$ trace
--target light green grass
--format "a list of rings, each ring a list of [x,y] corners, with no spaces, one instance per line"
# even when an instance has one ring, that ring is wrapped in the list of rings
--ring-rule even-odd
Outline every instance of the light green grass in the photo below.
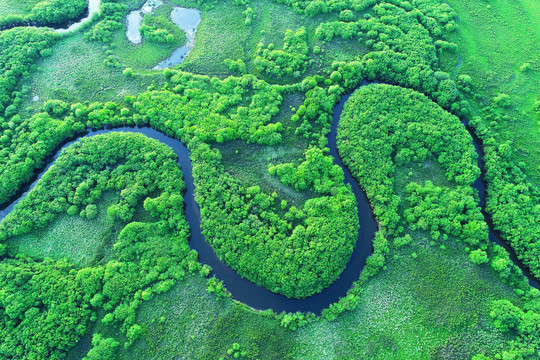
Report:
[[[191,72],[210,75],[223,76],[232,74],[222,61],[228,58],[235,59],[244,58],[246,53],[245,45],[249,35],[249,29],[244,23],[244,15],[241,13],[245,10],[244,6],[233,5],[231,0],[222,0],[216,2],[216,6],[212,9],[204,12],[195,36],[195,45],[186,58],[177,68]],[[189,8],[200,8],[193,0],[173,0],[172,3],[181,6]]]
[[[32,9],[37,3],[42,0],[0,0],[0,17],[7,15],[28,15]]]
[[[249,349],[261,359],[285,359],[291,345],[290,331],[281,328],[276,320],[263,317],[243,306],[236,305],[230,300],[217,299],[216,295],[207,293],[205,280],[197,276],[193,276],[181,283],[166,294],[155,297],[141,307],[137,321],[145,325],[147,332],[146,338],[127,351],[120,354],[119,360],[127,360],[136,357],[146,360],[159,360],[168,358],[183,357],[190,359],[217,359],[221,356],[227,358],[226,350],[236,341],[245,349]]]
[[[478,100],[471,99],[476,108],[480,109],[488,105],[493,105],[492,99],[500,93],[504,93],[510,96],[512,104],[509,109],[496,109],[502,115],[508,115],[509,119],[500,121],[491,125],[501,136],[501,140],[513,140],[515,162],[522,162],[527,173],[535,179],[540,181],[540,119],[533,111],[534,102],[540,99],[540,2],[533,0],[525,0],[507,1],[503,0],[481,1],[449,0],[450,4],[458,14],[460,19],[460,30],[451,39],[458,44],[464,60],[462,67],[458,70],[458,74],[467,74],[471,76],[478,92],[481,96]],[[519,68],[526,63],[531,63],[531,69],[524,72]],[[457,58],[452,64],[446,65],[447,70],[457,62]]]
[[[180,282],[168,292],[155,296],[147,302],[143,302],[138,312],[137,323],[142,325],[146,331],[144,337],[126,350],[123,345],[125,338],[111,328],[106,327],[98,320],[92,332],[99,332],[114,337],[122,343],[118,352],[117,360],[129,360],[133,359],[146,360],[181,359],[216,360],[221,357],[231,359],[226,353],[235,341],[240,344],[242,349],[258,356],[248,358],[267,359],[287,359],[292,345],[292,331],[282,328],[275,319],[264,317],[244,306],[238,305],[229,299],[220,299],[206,291],[206,279],[196,275],[192,275]],[[67,360],[79,360],[85,355],[89,348],[91,336],[87,335],[68,355]]]
[[[53,55],[39,60],[37,64],[38,70],[31,73],[23,82],[23,86],[29,89],[29,94],[23,103],[22,109],[29,108],[35,111],[39,109],[43,103],[50,99],[59,99],[71,103],[89,101],[111,101],[122,102],[126,95],[136,95],[145,90],[149,84],[155,81],[159,82],[163,81],[162,76],[129,78],[122,74],[123,68],[112,68],[103,64],[106,57],[102,43],[85,41],[82,34],[76,34],[59,41],[53,48]],[[32,101],[35,96],[39,97],[39,101]]]
[[[248,65],[249,61],[254,55],[255,49],[260,42],[267,44],[272,43],[278,48],[283,47],[283,38],[286,30],[296,30],[302,26],[306,27],[310,47],[315,42],[314,35],[316,27],[322,18],[314,19],[297,14],[287,6],[264,0],[254,0],[249,2],[249,6],[253,9],[255,16],[251,24],[247,25],[244,22],[245,18],[244,14],[245,6],[234,5],[232,0],[217,1],[215,8],[204,12],[195,37],[195,45],[184,62],[177,66],[181,69],[192,72],[223,77],[232,74],[224,64],[224,60],[229,58],[234,60],[241,59]],[[174,4],[186,7],[198,7],[194,0],[172,0]],[[270,78],[265,78],[264,74],[257,74],[260,78],[273,82],[277,80]],[[308,73],[314,73],[317,69],[313,67]],[[291,83],[298,80],[289,79]]]
[[[338,319],[330,322],[318,322],[298,330],[294,353],[297,359],[410,359],[413,353],[415,359],[469,359],[477,353],[501,348],[506,340],[491,324],[488,316],[490,301],[504,297],[518,302],[517,297],[507,286],[503,285],[487,266],[478,266],[470,263],[462,246],[448,241],[445,251],[436,246],[430,246],[425,242],[419,242],[399,252],[399,258],[390,262],[387,269],[368,281],[362,293],[359,306],[356,310],[342,314]],[[411,255],[414,251],[418,256],[415,260]]]
[[[61,214],[46,228],[8,240],[7,244],[10,252],[14,254],[21,253],[37,259],[43,259],[47,257],[54,259],[67,259],[76,265],[87,265],[109,255],[113,243],[119,229],[118,225],[113,224],[108,217],[106,211],[107,207],[118,200],[118,196],[109,192],[98,205],[98,217],[92,220],[84,219],[77,215],[73,216],[66,214]]]

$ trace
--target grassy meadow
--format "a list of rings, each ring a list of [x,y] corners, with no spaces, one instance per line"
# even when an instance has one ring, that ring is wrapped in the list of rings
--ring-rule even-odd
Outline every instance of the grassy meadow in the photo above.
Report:
[[[24,254],[36,259],[43,259],[47,257],[54,259],[66,259],[78,266],[86,266],[112,257],[112,246],[121,228],[120,224],[114,224],[108,217],[106,211],[109,206],[118,200],[118,196],[112,193],[107,193],[98,205],[98,216],[92,220],[84,219],[77,215],[61,214],[46,228],[10,239],[7,244],[11,252]]]
[[[537,23],[540,16],[540,2],[532,0],[503,1],[505,0],[478,1],[448,0],[450,4],[459,15],[459,30],[451,39],[458,44],[463,56],[463,65],[457,70],[457,75],[466,74],[472,77],[474,85],[473,91],[478,95],[468,97],[478,114],[482,114],[492,129],[498,132],[501,141],[511,140],[513,144],[513,155],[517,163],[536,181],[540,181],[540,116],[537,103],[540,99],[540,28]],[[509,104],[498,104],[496,99],[501,93],[509,96]],[[449,69],[456,64],[457,58],[442,65]]]
[[[154,81],[160,82],[163,77],[158,74],[154,76],[142,76],[134,78],[130,78],[123,75],[123,67],[114,67],[108,66],[104,63],[108,56],[101,43],[83,40],[83,33],[79,33],[74,36],[63,38],[54,46],[52,56],[38,60],[36,71],[32,72],[23,82],[23,87],[26,87],[29,91],[22,108],[30,112],[39,110],[46,101],[52,99],[57,99],[69,102],[117,101],[122,102],[126,95],[135,95],[143,91]]]
[[[0,0],[0,17],[7,15],[25,15],[29,14],[32,9],[35,5],[42,0]]]

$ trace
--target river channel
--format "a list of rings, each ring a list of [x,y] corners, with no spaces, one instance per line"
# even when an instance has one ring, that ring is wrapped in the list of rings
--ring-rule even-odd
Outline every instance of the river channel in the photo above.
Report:
[[[17,199],[0,212],[0,221],[9,214],[13,208],[37,183],[41,177],[60,155],[61,149],[68,147],[81,138],[101,134],[113,132],[131,132],[140,133],[170,146],[178,156],[178,162],[184,175],[187,188],[185,198],[185,212],[190,228],[191,237],[189,241],[190,247],[198,252],[201,263],[210,265],[217,278],[223,281],[225,286],[231,293],[233,298],[255,309],[266,309],[271,308],[278,312],[284,311],[291,312],[302,311],[320,314],[322,310],[346,294],[353,282],[358,279],[367,258],[372,251],[372,240],[377,229],[377,225],[373,217],[371,209],[366,197],[357,183],[338,157],[336,149],[336,137],[338,121],[348,96],[345,96],[335,108],[332,130],[329,136],[330,151],[336,161],[344,170],[346,183],[350,184],[358,202],[358,214],[360,221],[360,227],[357,243],[346,268],[335,282],[321,292],[304,299],[291,299],[279,294],[274,293],[243,278],[234,270],[220,261],[211,247],[206,241],[201,233],[200,210],[194,199],[195,186],[193,179],[191,161],[189,157],[189,150],[179,141],[151,128],[122,128],[92,131],[88,131],[74,140],[67,142],[49,159],[47,167],[38,174],[32,183],[22,190]]]
[[[358,202],[358,214],[360,225],[356,246],[344,271],[334,283],[319,293],[304,299],[291,299],[279,294],[274,293],[243,278],[234,270],[220,261],[202,234],[201,229],[200,209],[194,199],[195,188],[189,151],[179,140],[169,137],[158,131],[148,127],[134,128],[126,127],[122,128],[88,131],[77,138],[63,144],[48,161],[48,165],[35,177],[33,182],[27,186],[18,194],[17,199],[0,211],[0,221],[11,212],[14,206],[29,192],[58,157],[62,149],[68,147],[81,138],[113,132],[126,132],[141,133],[171,147],[178,157],[178,162],[184,175],[187,189],[185,197],[185,214],[190,227],[190,247],[198,252],[201,263],[210,265],[217,278],[223,281],[233,298],[255,309],[272,309],[278,312],[293,312],[300,311],[320,314],[322,310],[346,294],[354,282],[358,279],[367,258],[372,253],[372,240],[377,229],[377,225],[367,198],[356,181],[342,162],[337,152],[336,137],[339,120],[345,104],[351,94],[343,96],[334,109],[331,131],[328,137],[328,145],[335,162],[344,170],[345,182],[349,184]],[[540,284],[521,263],[510,248],[493,228],[490,218],[484,211],[486,193],[482,175],[473,185],[479,192],[481,201],[480,206],[490,228],[489,238],[507,249],[513,262],[520,267],[528,278],[531,285],[540,289]],[[465,122],[464,124],[472,135],[475,147],[479,155],[479,165],[483,173],[482,150],[480,141]],[[369,84],[365,81],[361,86]]]

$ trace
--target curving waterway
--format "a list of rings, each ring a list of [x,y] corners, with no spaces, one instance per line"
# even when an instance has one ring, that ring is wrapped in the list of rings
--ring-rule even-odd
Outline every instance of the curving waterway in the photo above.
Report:
[[[481,210],[485,220],[489,228],[489,240],[492,242],[504,247],[513,263],[519,267],[528,280],[529,284],[533,287],[540,290],[540,280],[536,279],[534,275],[530,271],[518,258],[513,248],[501,237],[500,232],[494,229],[494,227],[491,216],[485,211],[486,201],[486,184],[484,179],[485,173],[484,153],[481,141],[469,124],[467,120],[463,119],[461,121],[470,134],[473,140],[473,144],[478,155],[477,163],[481,171],[481,176],[475,181],[473,185],[478,191],[480,201],[478,206]]]
[[[195,34],[201,21],[201,12],[197,9],[174,6],[170,15],[171,21],[186,34],[186,43],[175,50],[170,56],[153,67],[154,70],[162,70],[179,64],[183,62],[195,44]],[[143,20],[143,16],[151,13],[159,7],[164,4],[162,0],[149,0],[138,10],[134,10],[129,13],[126,18],[127,27],[126,32],[126,36],[129,41],[134,44],[139,44],[143,41],[139,30]]]
[[[195,188],[189,151],[181,142],[149,127],[133,128],[126,127],[111,129],[87,131],[75,139],[64,143],[47,162],[48,164],[34,179],[32,183],[27,186],[17,195],[17,199],[0,211],[0,221],[12,211],[14,206],[34,187],[42,176],[60,155],[62,149],[68,147],[81,138],[113,132],[124,132],[141,133],[171,147],[178,157],[178,162],[184,175],[186,185],[185,204],[185,214],[190,227],[190,247],[198,252],[201,263],[210,265],[217,278],[223,281],[233,298],[255,309],[272,309],[278,312],[284,311],[291,312],[302,311],[318,314],[345,294],[359,277],[368,257],[372,252],[372,240],[378,227],[366,196],[359,185],[338,156],[336,141],[337,128],[345,104],[351,95],[344,95],[334,109],[331,131],[328,137],[328,146],[335,162],[344,170],[345,182],[349,184],[358,202],[358,214],[360,225],[356,246],[344,271],[334,283],[319,293],[304,299],[291,299],[279,294],[274,293],[243,278],[234,270],[220,261],[211,247],[206,241],[201,231],[200,209],[194,198]],[[514,263],[521,268],[532,286],[540,289],[540,284],[517,258],[512,249],[505,243],[494,229],[490,218],[485,212],[486,187],[483,180],[484,170],[481,143],[467,123],[463,122],[473,137],[474,145],[479,155],[478,164],[482,171],[482,176],[473,185],[479,192],[481,201],[479,205],[490,228],[489,239],[505,247]],[[361,86],[370,84],[364,81]]]
[[[15,205],[31,191],[44,174],[60,155],[62,149],[68,147],[81,138],[113,132],[124,132],[141,133],[171,147],[178,157],[178,162],[183,172],[186,185],[185,204],[185,215],[190,227],[190,247],[198,252],[201,263],[210,265],[213,269],[213,273],[220,279],[231,293],[233,298],[255,309],[266,309],[271,308],[275,311],[279,312],[283,311],[292,312],[300,311],[320,314],[322,310],[346,294],[354,281],[358,280],[367,258],[372,251],[372,240],[377,229],[377,225],[373,217],[371,209],[366,197],[352,176],[345,167],[337,155],[336,142],[337,124],[348,95],[335,107],[333,125],[329,140],[331,151],[337,162],[345,170],[345,181],[349,183],[358,201],[358,214],[360,221],[360,228],[356,246],[346,268],[335,282],[321,292],[304,299],[291,299],[279,294],[274,293],[269,290],[241,277],[236,271],[220,261],[211,247],[206,241],[201,231],[200,209],[194,199],[195,188],[189,151],[181,142],[149,127],[135,128],[124,127],[122,128],[88,131],[71,141],[64,143],[47,162],[48,164],[35,178],[33,182],[22,190],[16,200],[0,211],[0,221],[12,211]]]

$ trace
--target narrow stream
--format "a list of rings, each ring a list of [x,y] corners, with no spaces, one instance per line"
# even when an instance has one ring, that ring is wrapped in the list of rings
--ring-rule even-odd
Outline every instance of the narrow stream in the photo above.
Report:
[[[536,279],[529,269],[518,258],[513,248],[503,239],[498,231],[494,229],[494,226],[491,217],[485,210],[486,204],[486,197],[487,193],[486,188],[486,184],[484,179],[485,173],[484,153],[481,141],[477,136],[473,129],[470,126],[467,120],[462,119],[461,121],[473,139],[473,144],[478,155],[478,160],[477,158],[478,166],[481,171],[481,176],[475,181],[473,185],[478,191],[480,201],[478,205],[481,210],[485,220],[489,228],[489,240],[492,242],[504,247],[513,263],[519,267],[528,280],[530,285],[535,288],[540,290],[540,280]]]
[[[88,12],[87,16],[77,22],[70,25],[69,27],[65,28],[60,28],[54,30],[59,33],[64,33],[76,30],[77,29],[92,18],[93,15],[99,11],[100,0],[89,0],[89,3]]]
[[[85,23],[90,20],[95,13],[99,12],[99,7],[101,0],[89,0],[88,10],[78,19],[69,20],[62,24],[58,25],[54,29],[55,32],[60,33],[64,33],[76,30]],[[23,22],[18,22],[0,27],[0,30],[5,30],[10,29],[16,27],[39,27],[48,28],[49,26],[42,24],[44,23],[29,21],[25,21]]]

